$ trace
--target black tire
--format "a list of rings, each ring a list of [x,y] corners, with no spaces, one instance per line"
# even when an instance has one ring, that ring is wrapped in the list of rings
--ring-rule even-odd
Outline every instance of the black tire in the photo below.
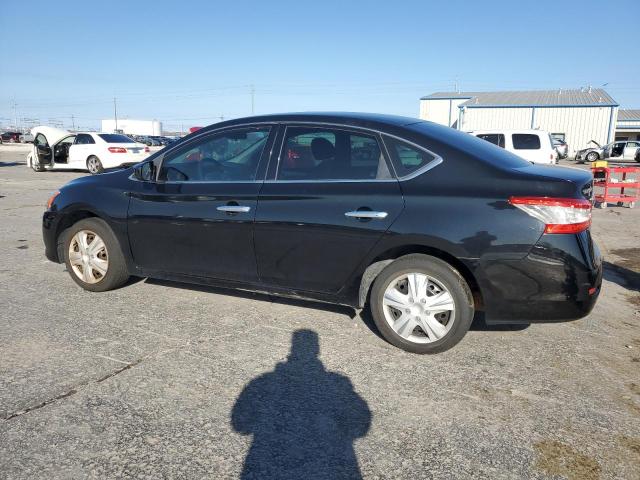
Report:
[[[373,284],[369,301],[369,305],[375,324],[384,338],[392,344],[406,351],[421,354],[430,354],[442,352],[449,349],[458,343],[470,328],[474,315],[474,303],[471,291],[467,283],[457,270],[447,263],[435,257],[419,254],[411,254],[399,258],[390,264],[378,275]],[[383,307],[383,299],[385,291],[390,283],[401,274],[415,272],[427,274],[448,289],[454,301],[455,309],[454,323],[449,331],[441,338],[430,343],[419,343],[410,341],[397,334],[391,327],[385,317]]]
[[[35,160],[32,155],[31,160],[31,167],[33,171],[38,172],[42,172],[46,169],[43,166],[38,163],[37,165],[35,162]]]
[[[89,156],[86,162],[87,170],[92,174],[98,174],[103,172],[104,170],[103,166],[100,160],[97,156]]]
[[[64,259],[67,270],[74,281],[81,287],[86,290],[94,292],[101,292],[115,289],[126,283],[129,277],[124,256],[117,240],[111,229],[105,221],[99,218],[94,217],[85,219],[79,221],[64,231],[62,235],[62,243]],[[93,232],[101,238],[105,244],[108,255],[108,267],[105,275],[96,283],[87,283],[77,276],[70,262],[69,255],[70,245],[73,237],[82,230],[87,230]]]
[[[586,156],[586,160],[589,162],[593,162],[599,160],[599,154],[596,152],[589,152]]]

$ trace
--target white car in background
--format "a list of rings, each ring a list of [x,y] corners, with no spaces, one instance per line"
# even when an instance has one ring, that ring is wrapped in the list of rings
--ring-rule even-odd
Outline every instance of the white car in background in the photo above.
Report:
[[[69,131],[43,126],[33,128],[31,132],[34,137],[33,148],[27,157],[27,164],[34,170],[40,172],[45,170],[72,169],[87,170],[93,174],[101,173],[105,169],[130,165],[138,163],[145,159],[149,154],[149,148],[145,145],[141,144],[122,134],[83,132],[70,133]]]
[[[549,133],[545,131],[532,129],[530,130],[488,130],[474,131],[470,132],[472,135],[490,142],[533,163],[546,164],[557,164],[558,154],[553,144],[553,141]]]

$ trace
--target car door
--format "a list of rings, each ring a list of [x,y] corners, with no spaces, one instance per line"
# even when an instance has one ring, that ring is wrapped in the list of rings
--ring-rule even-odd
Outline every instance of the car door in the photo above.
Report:
[[[637,149],[640,148],[640,142],[630,141],[625,144],[626,145],[624,149],[623,158],[627,160],[634,160],[635,158],[635,154]]]
[[[257,282],[257,273],[253,240],[253,226],[259,190],[263,182],[266,165],[265,156],[273,139],[271,124],[233,128],[201,135],[163,155],[156,182],[134,182],[128,215],[128,230],[134,262],[145,271],[222,279],[243,282]]]
[[[260,280],[265,284],[292,290],[329,293],[337,293],[367,254],[402,211],[404,203],[398,181],[392,176],[390,167],[381,147],[381,140],[376,133],[355,129],[331,126],[290,124],[282,128],[281,139],[270,163],[268,179],[265,183],[259,197],[255,228],[256,255]]]
[[[620,159],[623,158],[626,142],[615,142],[606,146],[604,152],[604,158],[616,158]]]
[[[75,135],[70,135],[60,140],[54,145],[53,149],[53,153],[54,163],[57,165],[68,165],[71,148],[75,142]]]
[[[36,165],[43,166],[52,164],[53,159],[53,153],[51,148],[46,137],[43,133],[38,133],[34,139],[33,155]]]
[[[70,165],[73,164],[78,168],[86,169],[86,159],[92,154],[91,149],[95,142],[95,140],[88,134],[78,134],[73,145],[70,146],[69,151],[68,161]]]

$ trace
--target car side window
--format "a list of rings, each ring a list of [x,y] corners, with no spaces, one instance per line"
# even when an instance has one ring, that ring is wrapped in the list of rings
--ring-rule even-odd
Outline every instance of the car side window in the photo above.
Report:
[[[477,134],[478,138],[480,138],[496,145],[502,148],[506,147],[505,146],[505,138],[504,134]]]
[[[41,133],[37,134],[34,140],[34,144],[37,146],[47,146],[48,144],[48,142],[45,136]]]
[[[391,175],[378,141],[375,136],[363,133],[335,128],[311,127],[287,127],[280,156],[277,175],[278,180],[298,181],[343,180],[365,180],[390,179]]]
[[[90,135],[86,134],[80,134],[78,135],[77,135],[75,143],[76,145],[80,145],[95,144],[94,140]]]
[[[159,176],[160,180],[170,182],[197,182],[251,181],[255,180],[260,159],[269,136],[270,126],[259,128],[246,128],[227,131],[211,135],[189,144],[170,154],[163,160]]]
[[[514,149],[519,150],[537,150],[541,148],[540,136],[533,134],[512,134],[512,140]]]
[[[394,167],[398,177],[404,177],[413,173],[434,160],[436,156],[418,147],[394,138],[385,136],[384,140],[391,155]]]

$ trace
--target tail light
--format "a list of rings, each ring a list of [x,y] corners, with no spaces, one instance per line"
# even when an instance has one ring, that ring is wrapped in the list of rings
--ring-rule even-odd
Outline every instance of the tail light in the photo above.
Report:
[[[144,151],[146,153],[150,152],[150,148],[147,146],[145,146]]]
[[[122,147],[108,147],[108,151],[112,153],[127,153],[127,149]]]
[[[591,223],[592,204],[586,199],[538,197],[510,197],[509,203],[533,217],[541,221],[545,224],[545,228],[544,233],[551,234],[569,234],[578,233],[587,229]]]

